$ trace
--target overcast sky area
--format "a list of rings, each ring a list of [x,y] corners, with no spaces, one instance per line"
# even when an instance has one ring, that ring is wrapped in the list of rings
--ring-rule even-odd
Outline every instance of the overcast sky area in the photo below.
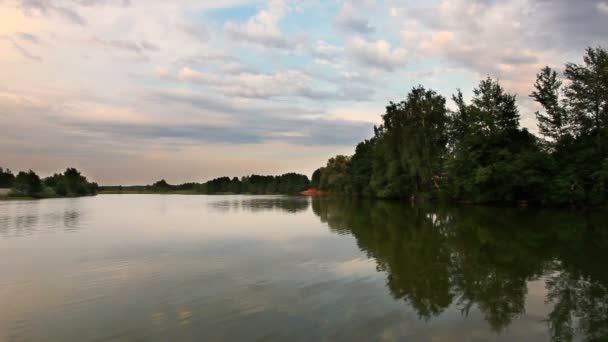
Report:
[[[534,105],[528,98],[537,71],[546,64],[561,70],[565,61],[580,62],[585,46],[607,45],[608,37],[608,1],[582,0],[442,0],[438,1],[372,0],[333,1],[161,0],[0,0],[0,165],[14,171],[32,169],[44,176],[72,165],[100,184],[147,184],[164,177],[168,182],[203,181],[221,175],[276,174],[292,171],[309,174],[335,154],[352,154],[356,143],[370,136],[388,101],[400,101],[413,86],[421,84],[449,98],[460,87],[467,97],[480,79],[488,75],[499,78],[508,91],[518,94],[523,126],[535,131]]]

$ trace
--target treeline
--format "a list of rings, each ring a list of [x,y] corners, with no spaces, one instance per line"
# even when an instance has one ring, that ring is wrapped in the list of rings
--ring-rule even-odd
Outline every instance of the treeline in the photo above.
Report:
[[[294,173],[288,173],[277,176],[269,176],[253,175],[240,178],[221,177],[202,183],[186,183],[178,185],[174,185],[167,183],[164,179],[156,182],[152,185],[138,186],[107,186],[101,187],[101,191],[123,193],[127,192],[144,193],[188,193],[211,194],[296,194],[310,187],[310,179],[305,175]]]
[[[531,98],[543,108],[535,114],[539,124],[540,138],[519,127],[520,115],[515,96],[506,92],[497,80],[489,78],[482,80],[474,91],[471,101],[467,103],[460,89],[452,98],[457,108],[450,111],[446,106],[446,99],[434,91],[420,86],[413,88],[404,101],[388,104],[380,126],[374,128],[374,136],[358,145],[353,156],[338,156],[329,160],[326,166],[314,171],[311,185],[325,191],[362,196],[389,198],[446,198],[457,201],[481,203],[502,202],[531,202],[547,205],[602,205],[608,201],[608,77],[608,51],[603,48],[588,48],[581,64],[567,63],[563,73],[564,82],[558,77],[558,73],[549,67],[543,68],[538,75]]]
[[[65,172],[41,179],[34,171],[30,170],[27,172],[21,171],[15,177],[9,168],[5,170],[0,167],[0,188],[10,188],[9,196],[16,197],[50,198],[55,197],[74,197],[91,195],[95,195],[99,188],[96,182],[89,182],[76,168],[67,168]]]

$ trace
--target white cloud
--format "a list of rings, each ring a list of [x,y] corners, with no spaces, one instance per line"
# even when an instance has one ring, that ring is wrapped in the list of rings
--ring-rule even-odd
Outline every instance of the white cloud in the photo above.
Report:
[[[323,40],[318,40],[310,49],[311,54],[321,61],[327,62],[331,62],[340,57],[341,53],[343,52],[343,48],[331,44]]]
[[[339,27],[348,31],[351,31],[363,34],[371,33],[375,31],[375,27],[371,26],[368,20],[362,16],[358,14],[354,7],[349,3],[345,3],[336,18],[336,23]]]
[[[388,71],[391,71],[406,64],[408,55],[407,51],[402,48],[393,48],[389,42],[385,40],[381,40],[369,41],[361,37],[357,36],[349,39],[347,44],[347,48],[351,56],[360,64]]]
[[[288,48],[293,45],[285,36],[278,27],[278,23],[288,10],[287,6],[283,0],[271,0],[266,8],[260,11],[246,22],[241,24],[230,21],[225,23],[224,28],[225,32],[232,38],[238,41],[244,41],[259,44],[266,47],[283,48]]]

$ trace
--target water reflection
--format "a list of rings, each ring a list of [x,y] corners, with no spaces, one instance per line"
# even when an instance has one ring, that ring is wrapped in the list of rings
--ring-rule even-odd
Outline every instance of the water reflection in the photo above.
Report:
[[[231,199],[212,201],[208,203],[209,207],[214,210],[220,212],[231,212],[246,211],[251,212],[276,211],[281,211],[291,213],[303,212],[309,209],[310,203],[309,198],[305,197],[270,196],[266,197],[261,196],[248,198],[237,196]]]
[[[344,198],[309,199],[302,197],[260,196],[205,196],[105,195],[89,198],[0,203],[0,340],[66,341],[129,340],[411,340],[415,341],[446,340],[543,341],[600,340],[608,335],[608,276],[605,270],[608,247],[608,225],[605,215],[561,212],[463,207],[411,207],[400,202],[360,201]]]
[[[376,261],[378,269],[387,273],[386,285],[395,299],[406,301],[424,320],[430,320],[455,304],[465,317],[473,307],[478,308],[492,328],[499,332],[509,326],[513,320],[524,313],[529,281],[543,279],[548,292],[546,302],[553,307],[547,319],[553,341],[571,341],[576,335],[590,341],[608,337],[608,254],[608,222],[603,214],[578,214],[514,209],[419,207],[414,208],[396,202],[331,199],[313,199],[312,209],[336,234],[353,234],[360,249]]]
[[[85,226],[81,219],[82,213],[78,199],[59,199],[61,200],[38,201],[29,201],[5,203],[0,208],[0,236],[7,237],[20,237],[32,235],[41,232],[54,232],[59,229],[61,229],[66,232],[73,232],[84,228]]]

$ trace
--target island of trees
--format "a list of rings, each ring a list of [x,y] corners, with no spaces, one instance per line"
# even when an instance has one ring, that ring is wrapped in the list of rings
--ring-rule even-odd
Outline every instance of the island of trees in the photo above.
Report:
[[[310,187],[310,179],[305,175],[294,173],[287,173],[279,176],[272,176],[252,175],[239,178],[221,177],[202,183],[196,183],[192,182],[176,185],[169,184],[164,179],[156,182],[151,185],[129,186],[101,186],[100,191],[104,193],[165,193],[200,194],[297,194]]]
[[[11,190],[6,195],[7,198],[42,198],[65,197],[74,197],[94,195],[98,192],[98,183],[90,182],[75,168],[68,168],[61,174],[58,173],[46,178],[42,179],[32,170],[19,172],[15,177],[10,169],[4,169],[0,166],[0,188],[6,188]]]
[[[433,199],[444,198],[461,202],[486,203],[535,203],[543,205],[565,205],[586,206],[605,205],[608,199],[608,51],[601,47],[587,49],[582,63],[566,63],[563,73],[564,83],[555,70],[545,66],[539,73],[530,97],[542,108],[536,114],[539,126],[540,138],[519,127],[520,115],[515,96],[506,92],[499,82],[489,77],[481,81],[468,103],[460,90],[452,97],[457,109],[449,110],[446,106],[446,99],[434,91],[420,86],[414,87],[402,102],[388,104],[380,126],[374,128],[374,137],[359,143],[353,156],[337,156],[328,160],[327,165],[315,171],[312,177],[312,186],[330,192],[361,196],[387,198]]]

